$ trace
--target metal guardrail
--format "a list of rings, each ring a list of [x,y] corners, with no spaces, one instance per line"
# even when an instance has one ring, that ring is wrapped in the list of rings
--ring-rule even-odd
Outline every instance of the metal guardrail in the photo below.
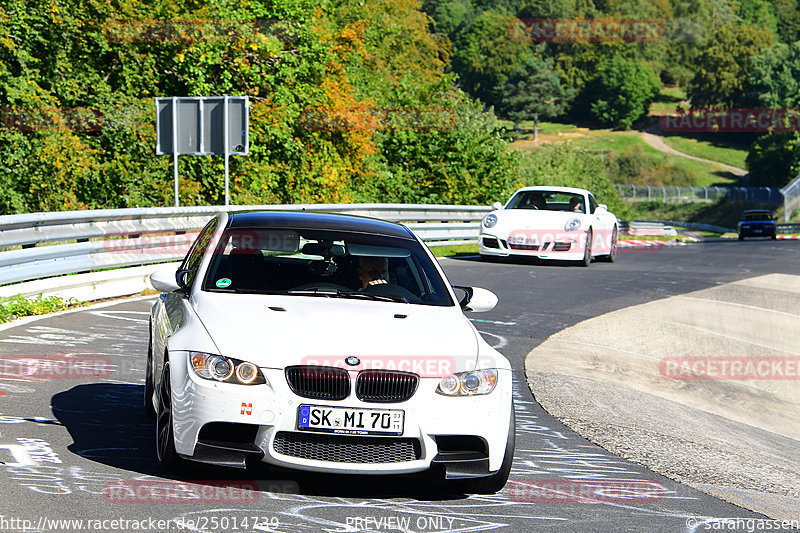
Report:
[[[487,206],[460,206],[385,204],[295,204],[287,205],[126,209],[39,213],[0,216],[0,251],[0,275],[0,286],[66,274],[117,267],[136,266],[182,259],[198,232],[210,218],[223,211],[235,212],[266,209],[273,210],[302,210],[360,215],[404,223],[430,246],[467,244],[476,243],[482,217],[492,209]]]
[[[706,187],[650,186],[624,185],[618,184],[614,186],[622,198],[633,201],[651,201],[667,203],[694,202],[714,202],[721,198],[731,201],[738,201],[750,203],[759,203],[771,205],[782,205],[784,201],[784,194],[781,189],[765,187]]]

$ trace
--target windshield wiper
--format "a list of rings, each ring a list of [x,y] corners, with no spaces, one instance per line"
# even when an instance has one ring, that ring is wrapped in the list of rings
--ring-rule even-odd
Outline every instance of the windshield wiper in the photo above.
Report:
[[[401,296],[396,296],[368,293],[357,291],[345,291],[334,288],[319,288],[317,289],[303,289],[287,290],[285,294],[293,295],[310,296],[338,297],[345,298],[368,299],[368,300],[393,302],[410,303],[407,299]]]
[[[339,289],[331,288],[320,288],[318,289],[300,289],[288,290],[282,293],[285,294],[292,295],[313,296],[336,297],[340,293]]]
[[[380,301],[385,301],[406,303],[410,303],[405,297],[371,293],[367,293],[358,291],[339,291],[338,295],[344,297],[357,298],[361,298]]]

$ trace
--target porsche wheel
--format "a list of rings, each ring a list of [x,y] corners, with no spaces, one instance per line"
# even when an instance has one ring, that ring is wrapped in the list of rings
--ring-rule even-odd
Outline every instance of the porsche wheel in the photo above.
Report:
[[[603,261],[612,263],[616,260],[618,245],[618,227],[614,226],[611,239],[609,254],[601,257]]]
[[[578,263],[584,267],[588,267],[591,263],[592,257],[592,253],[591,251],[593,234],[591,228],[587,234],[584,256],[582,260]]]

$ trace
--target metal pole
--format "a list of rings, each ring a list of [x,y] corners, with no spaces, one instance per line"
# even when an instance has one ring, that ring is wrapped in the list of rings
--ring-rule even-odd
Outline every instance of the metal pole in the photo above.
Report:
[[[174,183],[174,191],[175,207],[179,207],[179,188],[178,165],[178,132],[177,109],[177,98],[172,96],[172,109],[173,137],[172,141],[173,149]]]
[[[228,108],[229,104],[228,99],[228,95],[224,95],[223,125],[224,131],[224,183],[225,207],[229,206],[230,201],[229,194],[229,131]]]

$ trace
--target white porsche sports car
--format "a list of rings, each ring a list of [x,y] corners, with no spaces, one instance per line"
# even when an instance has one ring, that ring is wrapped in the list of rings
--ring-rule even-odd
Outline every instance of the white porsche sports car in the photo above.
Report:
[[[511,363],[487,344],[463,313],[493,309],[498,298],[482,288],[452,287],[427,247],[405,226],[362,217],[303,212],[250,212],[218,215],[201,232],[179,268],[154,272],[150,283],[162,293],[151,310],[144,410],[156,419],[157,462],[167,470],[187,460],[244,468],[252,460],[295,469],[341,474],[398,474],[435,470],[467,492],[495,492],[506,484],[514,454],[514,427]]]
[[[502,257],[525,256],[549,260],[559,260],[576,261],[585,266],[589,265],[594,257],[611,262],[616,258],[619,232],[617,218],[587,190],[565,187],[536,186],[519,189],[503,207],[499,202],[493,205],[494,210],[482,220],[479,242],[479,253],[482,259],[491,261]]]

